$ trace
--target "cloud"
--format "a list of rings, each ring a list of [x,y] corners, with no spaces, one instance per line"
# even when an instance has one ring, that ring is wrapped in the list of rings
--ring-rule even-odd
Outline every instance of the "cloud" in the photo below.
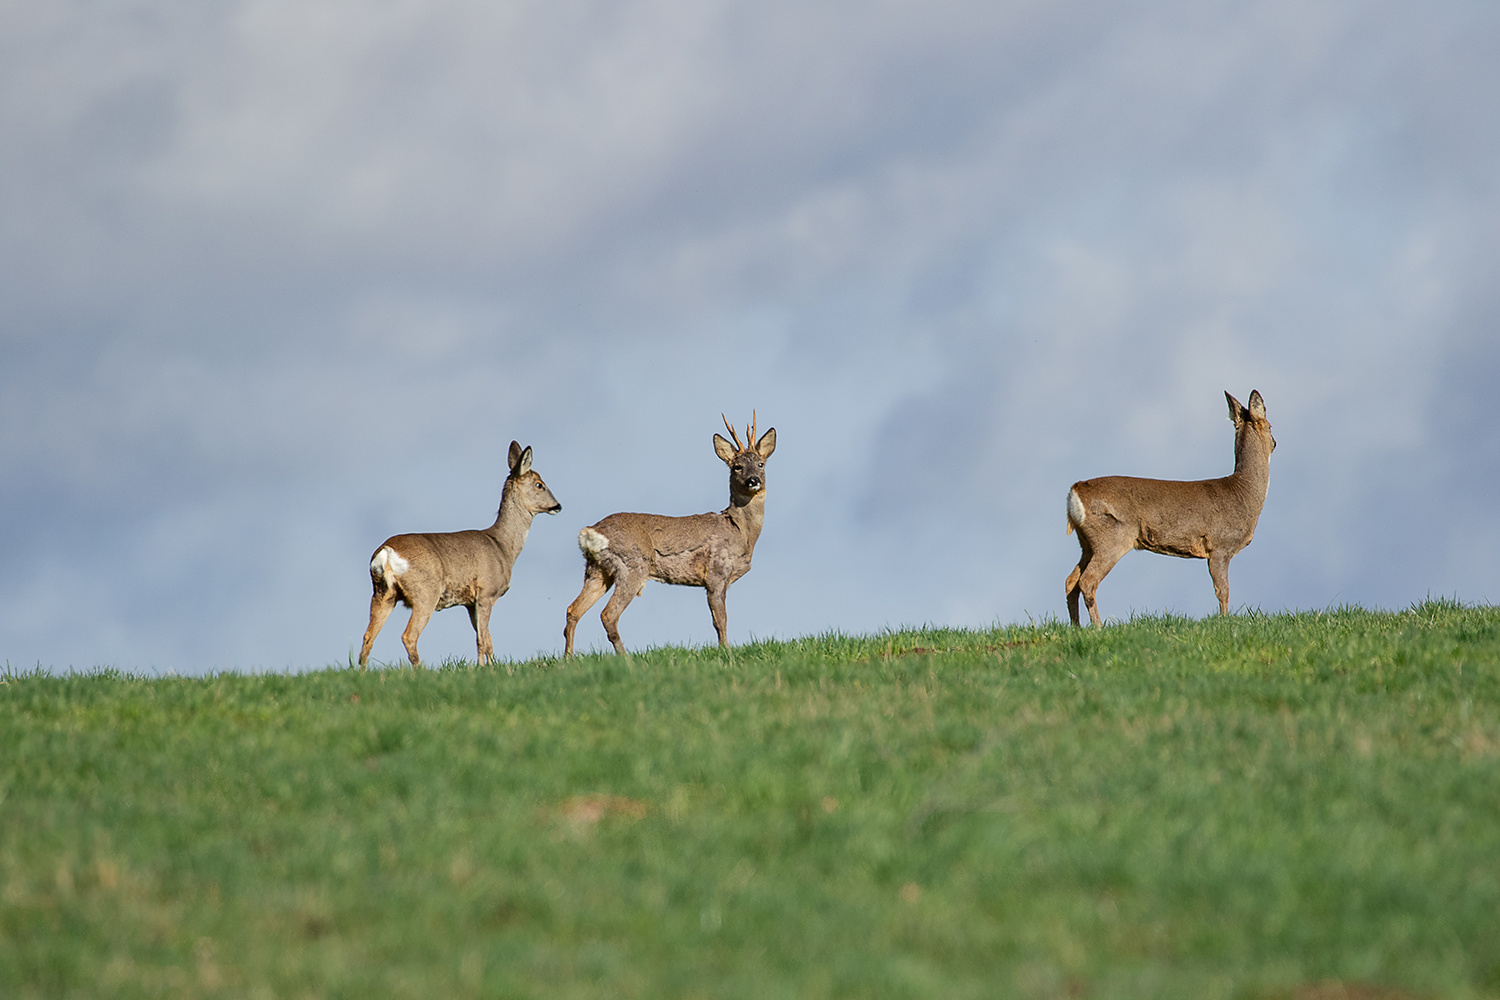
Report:
[[[1013,4],[473,3],[247,3],[15,6],[0,63],[0,355],[0,535],[14,567],[0,591],[0,655],[16,665],[282,669],[341,661],[364,628],[368,554],[388,533],[478,527],[494,516],[509,439],[530,444],[565,513],[538,522],[493,626],[503,655],[558,648],[563,610],[580,583],[576,528],[620,508],[687,514],[724,505],[723,470],[707,445],[721,414],[778,426],[766,534],[729,603],[734,638],[930,621],[975,625],[1059,612],[1075,543],[1062,535],[1062,496],[1073,479],[1112,472],[1191,479],[1227,473],[1232,455],[1221,392],[1263,391],[1280,442],[1257,542],[1233,564],[1232,600],[1271,609],[1352,600],[1399,606],[1431,592],[1493,600],[1500,537],[1461,513],[1497,484],[1486,389],[1494,383],[1499,74],[1484,46],[1497,16],[1481,5],[1438,9],[1412,4]],[[1215,608],[1204,567],[1141,555],[1126,559],[1101,589],[1104,613]],[[713,639],[701,593],[652,588],[622,622],[627,644]],[[466,619],[449,611],[423,637],[426,655],[473,654]],[[387,627],[375,655],[396,658],[399,627]]]

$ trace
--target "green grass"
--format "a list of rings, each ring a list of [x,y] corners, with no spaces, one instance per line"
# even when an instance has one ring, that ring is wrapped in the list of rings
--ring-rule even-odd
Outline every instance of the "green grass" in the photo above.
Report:
[[[1431,601],[1407,611],[1139,619],[1095,631],[1048,624],[980,632],[930,630],[696,650],[413,670],[190,678],[7,675],[0,684],[0,995],[7,997],[1238,997],[1253,998],[1500,997],[1500,609]]]

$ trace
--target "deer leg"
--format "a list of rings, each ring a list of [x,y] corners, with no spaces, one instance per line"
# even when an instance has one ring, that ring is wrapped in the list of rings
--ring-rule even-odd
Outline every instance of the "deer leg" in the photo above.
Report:
[[[1102,619],[1097,609],[1096,598],[1097,590],[1104,577],[1111,571],[1113,567],[1133,546],[1126,544],[1117,544],[1103,549],[1092,546],[1093,553],[1086,567],[1081,570],[1078,586],[1094,626],[1102,626]]]
[[[718,638],[720,647],[728,648],[729,644],[727,640],[727,610],[726,606],[727,584],[723,586],[707,586],[707,599]]]
[[[1079,603],[1080,591],[1078,584],[1085,564],[1081,562],[1078,566],[1074,567],[1067,578],[1065,586],[1067,603],[1071,624],[1076,627],[1080,625],[1080,618]]]
[[[1092,557],[1092,549],[1080,531],[1079,538],[1082,551],[1079,562],[1069,574],[1065,586],[1068,608],[1072,625],[1080,626],[1079,603],[1080,590],[1079,582],[1083,573],[1087,568]]]
[[[478,652],[478,663],[485,663],[492,662],[494,658],[492,641],[488,625],[493,603],[477,600],[475,604],[468,606],[471,622],[475,630]]]
[[[1219,605],[1221,615],[1229,615],[1229,601],[1228,568],[1232,554],[1219,549],[1210,553],[1208,559],[1209,570]]]
[[[609,638],[618,654],[625,654],[626,650],[620,637],[617,626],[619,619],[628,605],[640,592],[647,579],[643,576],[628,578],[617,576],[612,594],[601,615],[601,621]]]
[[[366,667],[374,641],[397,602],[397,598],[394,590],[384,590],[377,586],[372,596],[370,611],[370,619],[363,637],[359,663],[362,668]]]
[[[564,634],[565,640],[565,656],[573,656],[574,634],[578,622],[608,589],[609,584],[603,572],[596,564],[589,562],[586,566],[583,588],[578,596],[568,607]]]
[[[367,664],[374,640],[397,603],[397,596],[394,589],[377,589],[372,596],[369,624],[364,635],[358,664],[364,669]]]
[[[420,660],[417,647],[417,641],[421,633],[436,608],[425,603],[414,605],[411,617],[403,633],[402,640],[410,661],[414,668],[420,666]]]

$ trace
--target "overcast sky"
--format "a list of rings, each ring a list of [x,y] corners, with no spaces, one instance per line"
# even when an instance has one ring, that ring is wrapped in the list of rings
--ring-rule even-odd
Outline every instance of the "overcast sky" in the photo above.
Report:
[[[510,440],[528,444],[564,511],[538,519],[491,625],[500,656],[560,652],[564,611],[582,582],[577,530],[619,509],[686,515],[725,507],[728,473],[710,446],[721,415],[778,429],[764,529],[751,572],[728,595],[731,640],[937,624],[976,627],[1066,615],[1063,583],[1079,552],[1064,530],[1067,486],[1106,473],[1196,480],[1229,473],[1234,443],[1222,393],[1262,392],[1279,442],[1259,531],[1231,566],[1232,608],[1404,607],[1429,595],[1500,600],[1500,441],[1493,400],[1500,378],[1500,9],[1490,2],[995,2],[307,0],[0,0],[0,662],[13,669],[175,671],[308,669],[349,661],[368,619],[370,554],[388,534],[488,526],[496,513]],[[1205,563],[1135,552],[1100,587],[1105,617],[1217,610]],[[714,641],[703,591],[652,584],[621,621],[627,646]],[[422,638],[425,659],[475,655],[466,613],[439,612]],[[376,660],[400,659],[401,609],[376,642]],[[607,648],[597,606],[579,629],[580,648]]]

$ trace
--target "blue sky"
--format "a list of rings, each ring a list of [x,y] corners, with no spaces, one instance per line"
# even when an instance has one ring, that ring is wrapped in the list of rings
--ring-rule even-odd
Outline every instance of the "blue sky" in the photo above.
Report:
[[[1500,8],[1484,3],[509,2],[70,2],[5,4],[0,54],[0,349],[0,659],[16,669],[283,670],[346,662],[367,622],[369,553],[393,532],[483,527],[494,517],[511,439],[530,445],[564,512],[538,521],[491,624],[501,656],[560,651],[563,611],[582,581],[577,529],[619,509],[685,514],[724,507],[728,479],[710,444],[721,414],[779,430],[756,568],[729,593],[732,640],[931,623],[978,626],[1065,614],[1062,584],[1078,553],[1063,529],[1067,485],[1106,473],[1194,479],[1228,474],[1233,445],[1222,394],[1262,391],[1279,442],[1257,538],[1230,569],[1235,608],[1402,607],[1431,595],[1500,599],[1500,530],[1487,502],[1500,490],[1500,441],[1489,400],[1500,381]],[[1101,611],[1210,614],[1216,606],[1205,564],[1134,553],[1100,588]],[[702,591],[652,585],[621,622],[628,646],[714,640]],[[466,614],[439,613],[422,639],[426,658],[474,654]],[[376,660],[398,659],[401,610],[376,643]],[[595,614],[579,627],[580,646],[608,648]]]

